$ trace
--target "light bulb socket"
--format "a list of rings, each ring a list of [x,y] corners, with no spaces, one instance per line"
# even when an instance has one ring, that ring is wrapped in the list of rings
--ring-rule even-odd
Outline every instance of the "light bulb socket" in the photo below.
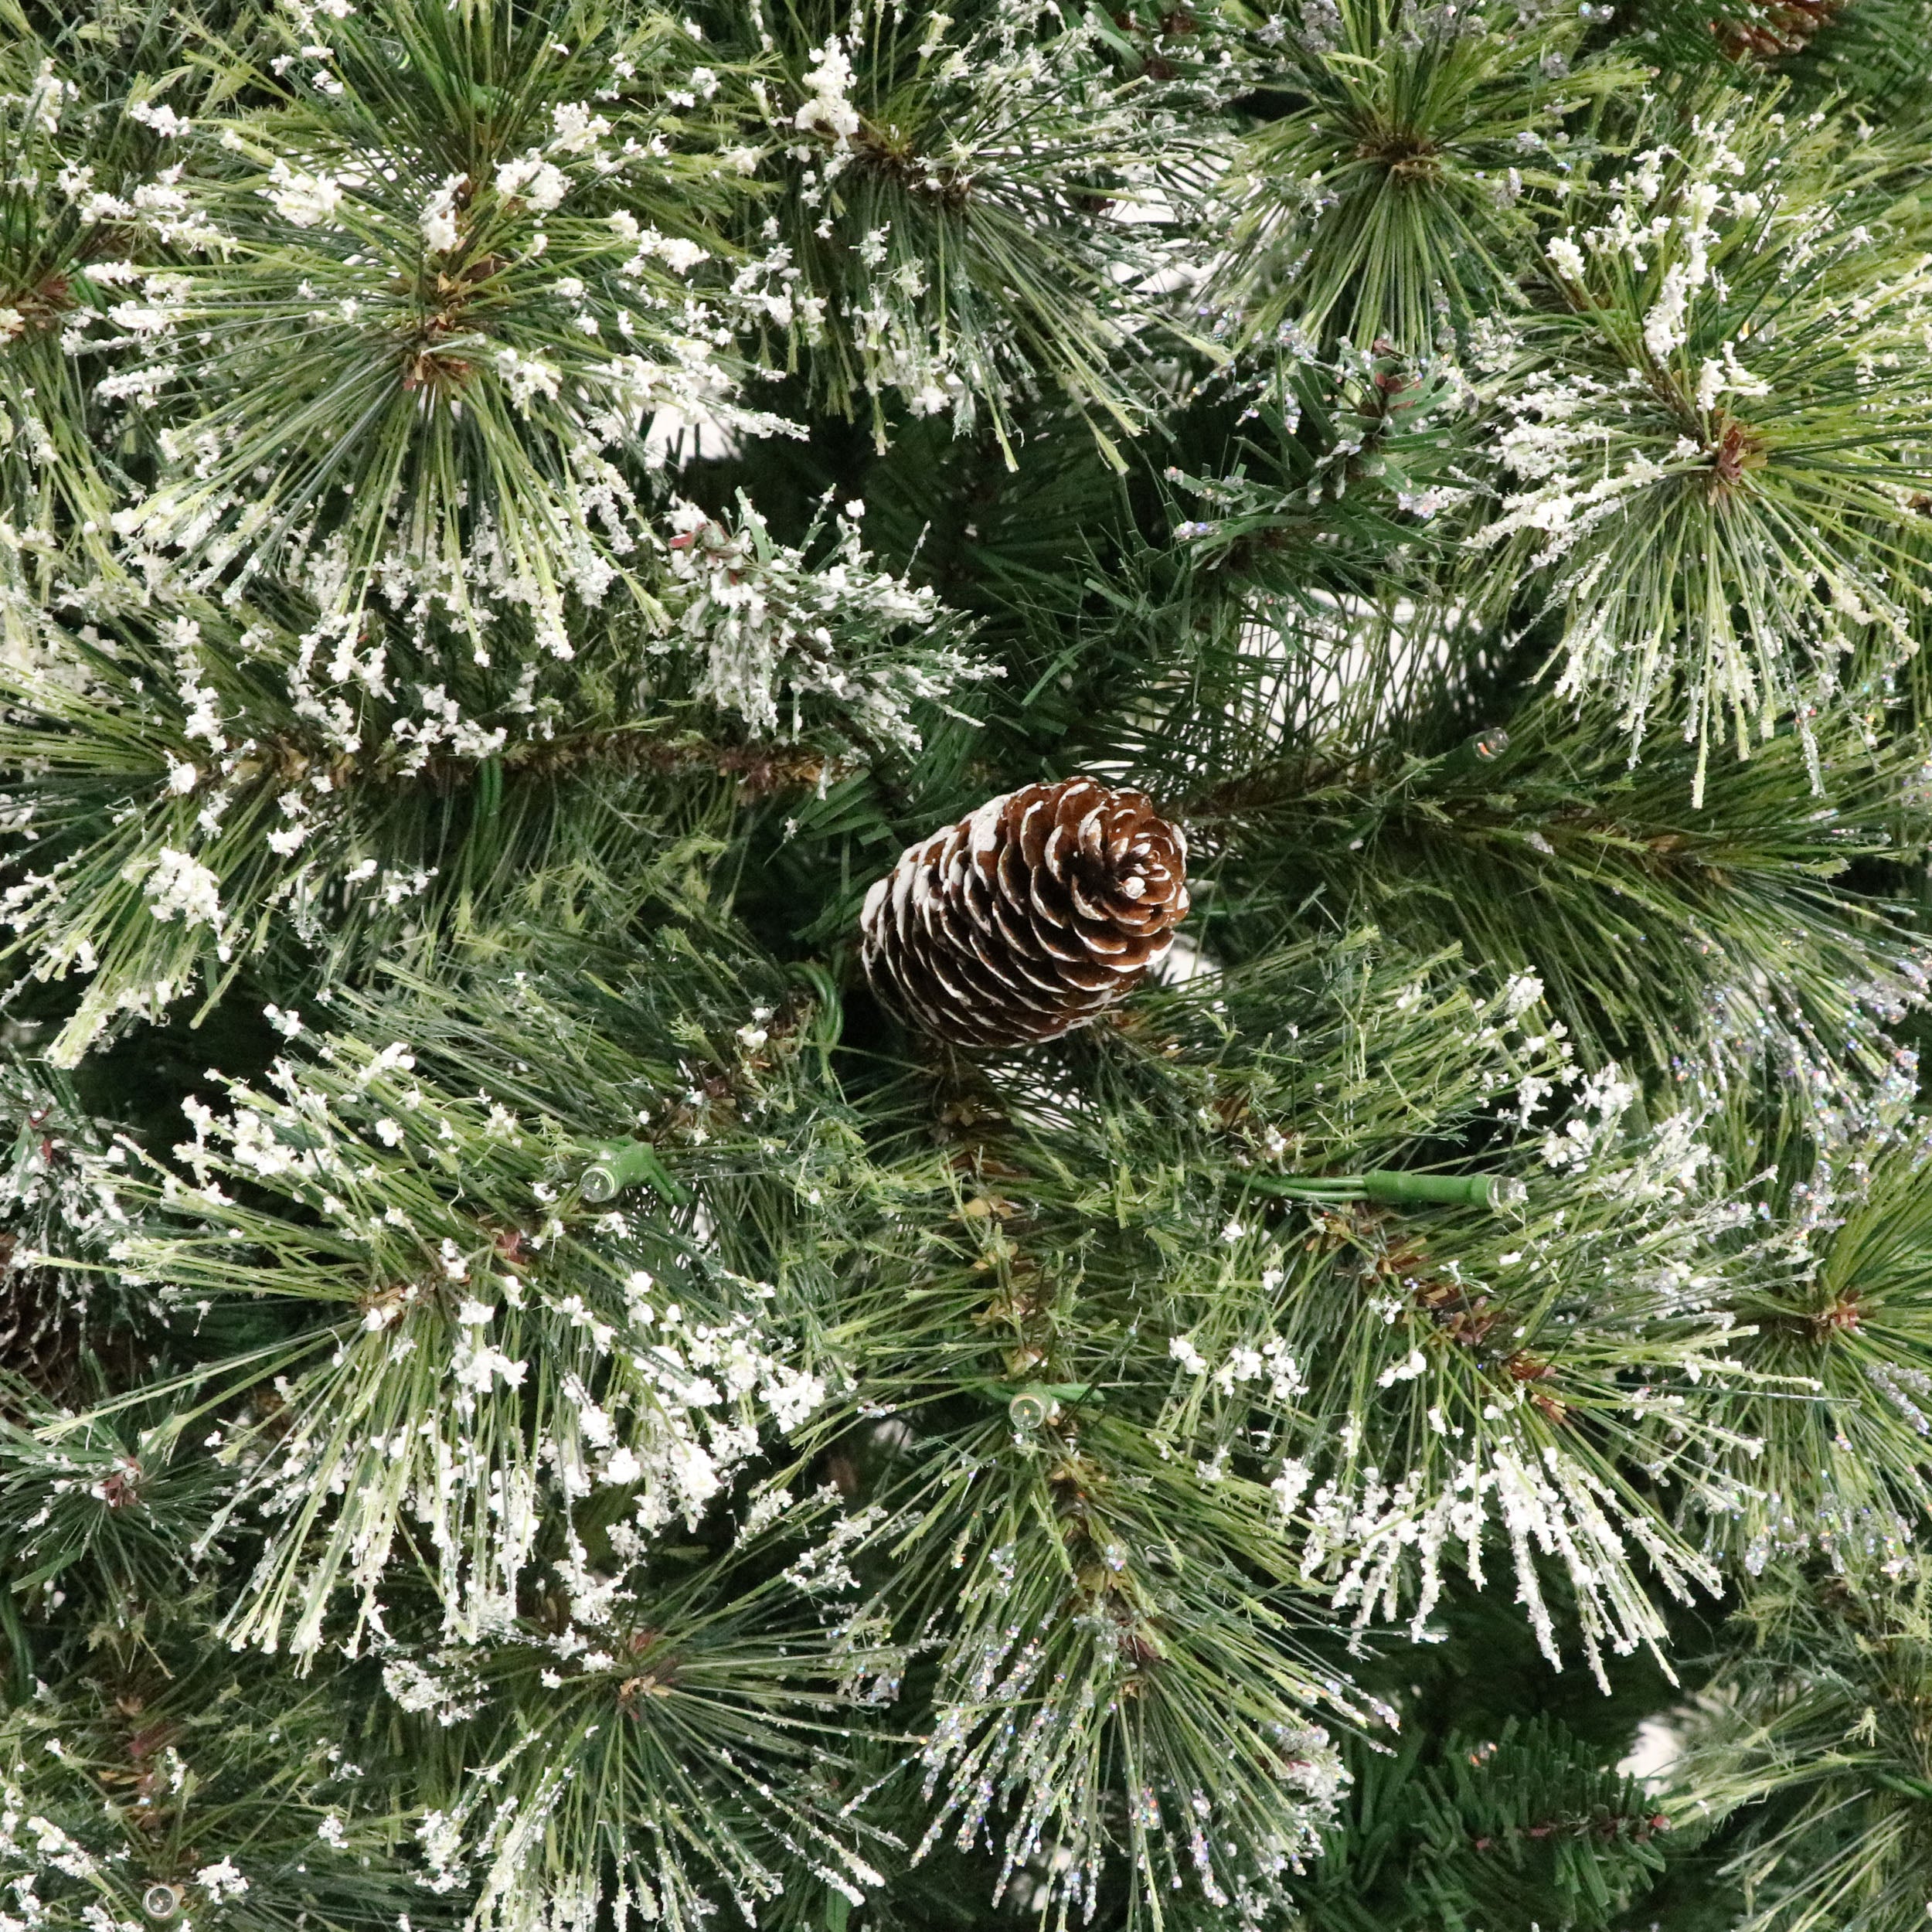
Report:
[[[579,1189],[585,1201],[597,1205],[614,1199],[618,1194],[635,1185],[647,1184],[671,1202],[688,1201],[689,1193],[671,1177],[654,1147],[648,1141],[633,1141],[609,1144],[597,1150],[580,1176]]]
[[[1440,768],[1447,775],[1463,776],[1496,764],[1509,750],[1511,741],[1509,732],[1499,724],[1484,727],[1466,738],[1442,757]]]
[[[1517,1177],[1492,1175],[1450,1175],[1394,1171],[1375,1171],[1361,1174],[1327,1176],[1250,1176],[1249,1184],[1260,1192],[1314,1205],[1365,1200],[1394,1205],[1433,1204],[1487,1207],[1499,1211],[1522,1208],[1529,1199],[1526,1185]]]
[[[1485,1175],[1447,1175],[1402,1172],[1371,1172],[1359,1177],[1362,1199],[1390,1203],[1435,1203],[1470,1206],[1494,1206],[1493,1188],[1495,1177]]]
[[[1037,1387],[1026,1387],[1015,1393],[1008,1403],[1008,1415],[1016,1430],[1029,1434],[1046,1425],[1057,1407],[1056,1398],[1048,1390]]]

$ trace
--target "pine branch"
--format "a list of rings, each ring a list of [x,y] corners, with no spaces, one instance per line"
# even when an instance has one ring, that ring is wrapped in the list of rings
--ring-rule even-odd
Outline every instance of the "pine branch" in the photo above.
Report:
[[[883,454],[890,398],[916,417],[950,414],[957,433],[972,434],[981,416],[1009,464],[1016,462],[1015,416],[1039,389],[1057,386],[1117,465],[1114,438],[1139,431],[1150,414],[1133,379],[1151,326],[1179,332],[1145,291],[1166,264],[1163,241],[1200,197],[1217,145],[1199,108],[1229,81],[1205,67],[1195,84],[1119,75],[1100,18],[976,1],[949,14],[785,2],[757,16],[771,76],[753,84],[766,119],[763,156],[780,192],[751,284],[768,311],[769,354],[803,370],[815,404],[849,419],[864,409]]]
[[[1808,747],[1821,709],[1861,707],[1866,693],[1843,689],[1843,660],[1872,629],[1888,636],[1893,663],[1913,649],[1903,512],[1920,471],[1923,281],[1917,203],[1893,192],[1901,156],[1851,124],[1778,113],[1776,93],[1702,102],[1693,130],[1659,118],[1641,131],[1646,153],[1617,175],[1602,165],[1564,202],[1565,233],[1552,237],[1536,313],[1480,353],[1496,400],[1497,456],[1516,480],[1475,541],[1498,554],[1488,586],[1469,580],[1471,599],[1499,611],[1517,602],[1523,573],[1542,573],[1543,601],[1563,619],[1560,692],[1613,696],[1635,747],[1655,709],[1675,707],[1699,750],[1692,802],[1702,799],[1712,739],[1730,736],[1740,757],[1791,717]]]
[[[814,1879],[850,1906],[880,1879],[870,1861],[879,1833],[853,1818],[854,1766],[845,1753],[846,1716],[872,1674],[889,1677],[902,1661],[859,1621],[837,1617],[809,1580],[786,1574],[753,1581],[719,1563],[666,1589],[628,1571],[480,1654],[445,1653],[431,1670],[400,1659],[385,1675],[407,1709],[449,1714],[488,1698],[484,1714],[427,1745],[440,1762],[427,1782],[450,1807],[432,1855],[439,1886],[469,1879],[478,1889],[471,1925],[514,1926],[607,1910],[686,1929],[706,1922],[721,1896],[746,1917]]]
[[[929,594],[869,566],[853,519],[811,552],[776,544],[753,512],[736,529],[682,514],[669,645],[620,622],[585,635],[569,669],[543,666],[527,633],[500,638],[505,662],[478,662],[445,633],[422,639],[370,621],[342,628],[278,599],[264,613],[191,601],[159,624],[136,618],[76,637],[50,628],[25,667],[0,667],[12,716],[0,722],[0,757],[39,774],[33,801],[12,815],[16,878],[4,903],[21,954],[38,978],[90,978],[53,1051],[70,1065],[125,1011],[155,1018],[206,975],[205,1014],[247,964],[273,950],[310,951],[318,982],[358,973],[403,934],[460,929],[569,879],[580,888],[564,917],[621,918],[671,847],[723,834],[740,793],[827,784],[857,760],[903,761],[934,714],[963,719],[951,694],[986,675]],[[638,828],[685,821],[668,847]]]
[[[222,1463],[237,1469],[236,1493],[213,1520],[219,1529],[243,1509],[264,1519],[263,1555],[223,1623],[230,1641],[314,1654],[345,1595],[353,1633],[379,1625],[379,1595],[392,1556],[420,1562],[451,1632],[474,1639],[512,1604],[551,1509],[603,1484],[635,1488],[638,1534],[698,1512],[759,1444],[758,1403],[792,1425],[824,1398],[813,1321],[798,1298],[813,1270],[800,1251],[774,1256],[788,1311],[767,1334],[775,1289],[740,1274],[700,1234],[692,1201],[601,1207],[579,1180],[600,1142],[636,1129],[641,1111],[703,1146],[723,1175],[713,1212],[739,1208],[746,1236],[770,1223],[757,1197],[789,1201],[801,1182],[787,1162],[743,1199],[733,1179],[752,1128],[733,1125],[743,1092],[750,1118],[781,1105],[789,1060],[759,1056],[755,1015],[721,1044],[725,1073],[709,1071],[693,1010],[673,1011],[663,1032],[614,992],[590,989],[658,1063],[654,1080],[629,1053],[607,1053],[600,1068],[571,1053],[575,1027],[554,1009],[546,1024],[526,974],[513,973],[470,1019],[509,1077],[478,1094],[472,1051],[461,1090],[439,1086],[379,1006],[364,1009],[371,1036],[325,1035],[302,1060],[277,1062],[267,1093],[229,1083],[230,1114],[187,1103],[196,1138],[176,1151],[191,1179],[153,1161],[131,1195],[173,1216],[130,1234],[116,1251],[122,1270],[178,1309],[260,1303],[281,1318],[248,1352],[198,1369],[179,1385],[196,1394],[161,1434],[164,1442],[213,1417]],[[689,940],[666,936],[666,952],[696,960]]]
[[[1872,1028],[1874,1017],[1896,1020],[1923,998],[1923,966],[1907,908],[1834,884],[1859,859],[1910,856],[1926,836],[1903,787],[1919,760],[1911,743],[1872,751],[1836,732],[1821,751],[1831,790],[1799,816],[1790,807],[1808,760],[1794,735],[1761,745],[1750,763],[1716,770],[1702,811],[1687,808],[1692,748],[1661,747],[1632,772],[1624,770],[1608,716],[1542,699],[1446,756],[1392,746],[1379,760],[1365,760],[1347,735],[1303,750],[1201,797],[1189,821],[1230,852],[1223,876],[1230,917],[1273,923],[1318,893],[1342,917],[1368,917],[1412,945],[1457,941],[1498,976],[1532,963],[1588,1058],[1656,1066],[1720,1088],[1768,1054],[1781,1070],[1805,1069],[1800,1090],[1821,1109],[1866,1109],[1899,1073],[1895,1048]]]
[[[120,514],[117,529],[197,590],[270,570],[321,587],[325,607],[352,621],[375,594],[400,608],[444,604],[481,641],[492,607],[531,607],[544,648],[566,657],[566,594],[595,604],[614,587],[651,609],[630,530],[636,488],[612,455],[641,457],[641,410],[731,411],[731,369],[713,358],[716,322],[686,278],[713,254],[732,175],[715,156],[687,151],[687,124],[669,103],[697,63],[693,45],[662,15],[613,25],[571,0],[432,11],[392,0],[332,23],[325,56],[292,25],[282,52],[249,77],[275,104],[199,121],[183,138],[193,170],[156,235],[191,253],[155,307],[156,350],[127,378],[156,401],[168,466],[152,495]],[[291,368],[284,354],[291,330],[304,345]],[[115,217],[143,226],[138,196]],[[689,134],[716,118],[694,109]]]
[[[1922,1877],[1932,1784],[1924,1755],[1925,1611],[1922,1587],[1904,1585],[1854,1594],[1835,1580],[1786,1573],[1774,1579],[1748,1611],[1759,1642],[1736,1658],[1687,1719],[1686,1750],[1666,1801],[1674,1815],[1699,1825],[1733,1821],[1739,1828],[1726,1869],[1745,1896],[1743,1926],[1753,1932],[1900,1932],[1924,1915]]]
[[[17,1702],[0,1716],[0,1791],[5,1792],[7,1825],[0,1834],[0,1870],[34,1891],[43,1923],[80,1932],[104,1911],[130,1924],[215,1912],[247,1932],[293,1932],[304,1924],[335,1932],[375,1932],[405,1911],[440,1931],[458,1923],[448,1901],[426,1896],[402,1847],[411,1819],[390,1779],[363,1775],[372,1727],[352,1714],[367,1705],[371,1673],[352,1666],[299,1686],[271,1667],[233,1662],[186,1617],[152,1600],[145,1619],[70,1662],[57,1692]]]
[[[172,1454],[164,1441],[163,1416],[151,1410],[73,1420],[72,1410],[53,1410],[10,1375],[0,1379],[0,1398],[12,1414],[0,1416],[0,1547],[15,1607],[25,1616],[43,1622],[65,1604],[85,1604],[107,1624],[123,1624],[139,1614],[139,1605],[192,1587],[197,1580],[195,1546],[208,1520],[223,1500],[228,1484],[210,1461],[189,1451]],[[97,1402],[107,1393],[97,1385],[87,1393]]]
[[[1905,1566],[1931,1495],[1931,1364],[1920,1301],[1923,1285],[1925,1130],[1900,1098],[1886,1122],[1859,1137],[1841,1134],[1777,1206],[1787,1221],[1795,1264],[1783,1281],[1767,1281],[1736,1304],[1748,1329],[1736,1352],[1767,1381],[1757,1393],[1740,1389],[1730,1425],[1750,1454],[1728,1462],[1738,1502],[1711,1525],[1707,1539],[1730,1544],[1747,1568],[1815,1548],[1837,1569],[1860,1577]]]
[[[127,239],[101,219],[95,204],[132,189],[155,165],[162,145],[144,119],[148,103],[66,34],[40,34],[16,7],[0,14],[9,42],[0,57],[0,634],[10,653],[20,650],[36,628],[33,615],[73,579],[119,578],[111,519],[142,473],[138,437],[124,434],[111,400],[116,359],[146,325],[140,269],[119,258]]]
[[[110,1247],[127,1226],[128,1216],[111,1169],[103,1167],[108,1134],[87,1112],[71,1082],[52,1070],[32,1063],[12,1044],[0,1048],[0,1131],[8,1135],[4,1168],[0,1168],[0,1372],[49,1400],[81,1400],[100,1392],[90,1383],[99,1373],[97,1352],[106,1352],[126,1371],[134,1327],[153,1311],[110,1291],[102,1279]]]
[[[1348,1821],[1329,1835],[1321,1860],[1296,1887],[1296,1904],[1317,1932],[1355,1932],[1558,1924],[1581,1929],[1607,1927],[1662,1868],[1669,1821],[1630,1779],[1604,1768],[1594,1750],[1550,1719],[1509,1719],[1488,1737],[1464,1734],[1406,1740],[1400,1750],[1350,1753],[1355,1777]]]
[[[1396,0],[1338,0],[1335,5],[1299,5],[1273,17],[1263,37],[1280,49],[1264,85],[1287,110],[1251,133],[1221,203],[1230,243],[1215,288],[1248,342],[1308,337],[1425,355],[1491,304],[1513,305],[1515,276],[1536,224],[1521,199],[1563,193],[1565,173],[1589,149],[1582,111],[1641,83],[1642,71],[1620,54],[1583,56],[1585,16],[1498,0],[1464,14],[1414,9]]]

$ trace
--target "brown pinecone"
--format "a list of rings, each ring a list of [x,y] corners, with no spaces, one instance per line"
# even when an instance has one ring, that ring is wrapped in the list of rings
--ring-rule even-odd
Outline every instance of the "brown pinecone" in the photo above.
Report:
[[[1090,777],[1025,787],[992,800],[965,819],[908,849],[868,893],[861,919],[864,965],[876,990],[906,1019],[960,1046],[998,1047],[1053,1038],[1087,1021],[1137,985],[1172,943],[1172,929],[1187,913],[1185,837],[1138,791],[1112,790]]]
[[[1843,0],[1754,0],[1746,13],[1723,16],[1712,23],[1728,57],[1736,60],[1750,56],[1767,62],[1801,53],[1816,34],[1831,22],[1843,5]]]

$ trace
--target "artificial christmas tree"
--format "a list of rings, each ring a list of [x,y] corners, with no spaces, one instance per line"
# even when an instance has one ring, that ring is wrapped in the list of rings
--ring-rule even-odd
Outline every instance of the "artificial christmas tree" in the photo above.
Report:
[[[1271,8],[746,0],[0,0],[0,1932],[579,1932],[618,1926],[1200,1927],[1899,1932],[1923,1922],[1932,1804],[1923,1565],[1932,1494],[1932,1236],[1918,1069],[1931,838],[1932,13],[1918,0],[1284,0]]]

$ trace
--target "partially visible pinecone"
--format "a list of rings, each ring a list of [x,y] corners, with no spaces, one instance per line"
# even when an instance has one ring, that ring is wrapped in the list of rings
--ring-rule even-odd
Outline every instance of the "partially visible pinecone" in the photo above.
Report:
[[[1090,777],[1026,787],[992,800],[961,822],[909,849],[868,893],[862,916],[863,964],[876,989],[909,1021],[955,1045],[995,1048],[1055,1038],[1089,1019],[1137,985],[1172,943],[1172,929],[1187,913],[1185,837],[1138,791],[1112,790]]]
[[[1798,53],[1840,11],[1844,0],[1752,0],[1744,13],[1720,17],[1713,23],[1727,56],[1734,60],[1752,56],[1767,62]]]

